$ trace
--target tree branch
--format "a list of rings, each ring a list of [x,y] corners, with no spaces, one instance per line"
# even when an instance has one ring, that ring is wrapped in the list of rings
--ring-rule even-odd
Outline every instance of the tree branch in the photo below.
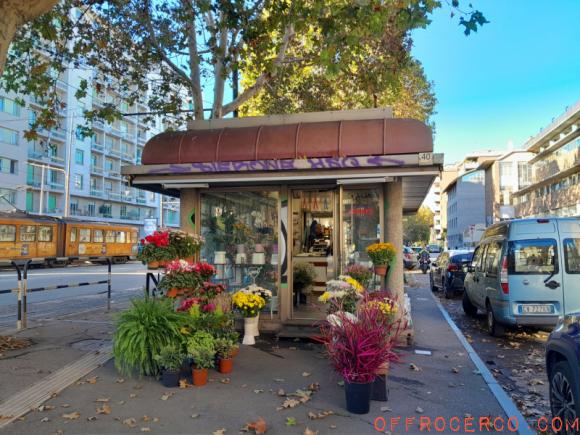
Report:
[[[264,72],[258,77],[253,85],[244,90],[244,91],[239,97],[222,107],[220,112],[222,116],[234,111],[247,101],[254,97],[264,86],[276,76],[278,68],[284,61],[289,43],[294,35],[294,29],[292,23],[286,26],[282,40],[277,55],[272,64],[272,68],[270,72]]]
[[[197,46],[197,39],[195,21],[195,16],[192,12],[191,20],[187,21],[186,26],[187,37],[189,53],[189,65],[191,77],[190,81],[195,119],[200,120],[204,119],[203,97],[201,84],[200,63],[200,58]],[[183,4],[184,8],[189,8],[189,10],[193,11],[193,7],[189,0],[183,0]]]
[[[215,58],[214,61],[214,97],[212,114],[212,118],[220,118],[222,115],[221,111],[223,103],[224,88],[226,77],[224,72],[225,70],[225,62],[226,50],[228,35],[228,30],[225,26],[225,19],[222,14],[220,26],[220,35],[218,43],[214,53]]]

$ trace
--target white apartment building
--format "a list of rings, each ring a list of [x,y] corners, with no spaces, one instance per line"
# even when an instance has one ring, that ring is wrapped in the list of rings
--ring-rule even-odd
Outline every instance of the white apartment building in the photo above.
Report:
[[[104,91],[98,95],[95,90],[79,102],[74,95],[83,77],[96,84],[95,72],[89,70],[69,68],[57,83],[58,92],[67,107],[58,114],[61,118],[58,127],[50,131],[39,131],[39,138],[31,142],[23,136],[44,102],[24,97],[27,104],[24,108],[15,102],[16,95],[0,94],[0,195],[20,209],[33,213],[61,216],[66,215],[65,180],[69,173],[69,216],[81,219],[130,224],[143,228],[144,219],[156,219],[165,226],[179,226],[179,206],[174,198],[164,198],[162,216],[160,195],[129,187],[121,175],[121,166],[125,164],[139,164],[143,147],[148,138],[162,130],[160,124],[151,130],[138,116],[128,116],[111,124],[97,122],[93,124],[94,136],[83,139],[77,132],[77,126],[84,123],[82,116],[83,109],[90,109],[102,105],[105,101],[118,103],[122,113],[148,112],[146,105],[140,104],[129,107],[122,97],[103,83],[101,87]],[[8,202],[0,200],[0,209],[6,209]]]

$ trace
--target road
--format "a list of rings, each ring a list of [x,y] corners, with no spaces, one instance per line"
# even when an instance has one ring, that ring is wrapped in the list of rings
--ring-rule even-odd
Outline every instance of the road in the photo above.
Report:
[[[464,315],[462,308],[462,293],[451,299],[445,299],[442,292],[436,292],[435,295],[483,361],[503,388],[512,399],[527,420],[532,423],[540,416],[550,416],[550,412],[548,396],[548,383],[545,366],[544,351],[548,333],[531,329],[522,329],[508,330],[504,337],[498,338],[490,336],[486,330],[486,316],[481,312],[475,319]],[[419,272],[410,274],[418,286],[425,287],[429,286],[428,274],[424,275]]]
[[[70,314],[106,306],[106,284],[69,288],[29,293],[28,298],[28,321],[32,321]],[[52,269],[46,268],[31,269],[28,274],[28,288],[33,288],[83,282],[93,282],[107,279],[107,265],[84,264]],[[112,266],[112,304],[118,304],[128,301],[131,297],[141,294],[145,285],[145,277],[146,269],[141,263],[135,262]],[[16,324],[16,312],[17,300],[16,293],[0,295],[0,328],[13,328]],[[16,288],[17,284],[16,274],[14,270],[4,269],[0,271],[0,290]]]

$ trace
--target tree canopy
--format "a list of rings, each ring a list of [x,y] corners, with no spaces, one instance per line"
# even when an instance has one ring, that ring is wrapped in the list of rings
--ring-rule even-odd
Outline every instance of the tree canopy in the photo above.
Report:
[[[33,139],[38,128],[53,128],[66,105],[58,91],[58,78],[71,66],[96,72],[96,81],[91,77],[81,78],[74,95],[81,101],[91,92],[98,96],[112,89],[117,96],[84,110],[84,134],[91,134],[91,122],[98,120],[112,121],[122,116],[121,99],[131,104],[141,101],[153,112],[163,113],[167,125],[182,125],[186,120],[223,117],[242,107],[245,113],[260,112],[265,113],[369,107],[393,105],[396,114],[426,119],[432,112],[435,101],[429,82],[425,79],[420,63],[409,56],[411,44],[410,31],[428,26],[430,14],[437,8],[446,7],[459,16],[458,23],[467,35],[487,22],[481,12],[471,7],[465,12],[456,0],[442,2],[435,0],[170,0],[159,2],[148,0],[63,0],[49,12],[21,26],[12,44],[2,81],[5,90],[33,97],[47,104],[30,127],[29,138]],[[243,88],[234,99],[226,98],[227,83],[237,74],[241,75]]]
[[[426,244],[429,242],[430,234],[430,228],[433,224],[433,212],[427,207],[421,206],[416,214],[405,217],[403,231],[404,235],[403,238],[406,243],[417,244]]]

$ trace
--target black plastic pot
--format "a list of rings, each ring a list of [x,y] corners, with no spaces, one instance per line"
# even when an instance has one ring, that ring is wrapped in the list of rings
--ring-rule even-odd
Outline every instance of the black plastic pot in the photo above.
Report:
[[[165,387],[170,388],[176,387],[179,385],[180,373],[178,370],[174,371],[168,371],[164,370],[161,375],[161,382]]]
[[[186,357],[183,362],[180,371],[180,378],[191,378],[191,369],[193,362],[192,358]]]
[[[345,380],[345,385],[346,407],[349,412],[356,414],[368,414],[370,410],[370,400],[372,389],[372,382],[368,383],[350,383]]]
[[[372,385],[372,389],[371,400],[376,401],[388,401],[388,388],[386,382],[386,375],[377,375]]]

